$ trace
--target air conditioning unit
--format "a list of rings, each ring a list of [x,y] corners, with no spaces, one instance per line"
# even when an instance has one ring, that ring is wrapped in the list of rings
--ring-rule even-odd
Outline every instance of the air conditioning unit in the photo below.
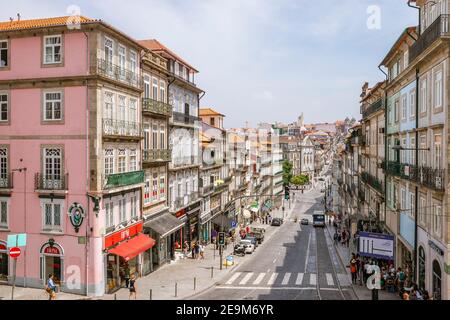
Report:
[[[384,128],[379,128],[379,132],[380,134],[384,134],[385,132],[385,128],[383,127]]]

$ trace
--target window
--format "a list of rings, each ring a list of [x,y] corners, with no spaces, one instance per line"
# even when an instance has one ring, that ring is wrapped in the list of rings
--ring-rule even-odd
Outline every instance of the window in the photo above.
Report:
[[[408,67],[409,63],[409,52],[408,50],[404,52],[403,59],[404,65],[403,63],[403,68],[406,69]]]
[[[62,232],[62,220],[61,222],[62,214],[62,204],[57,202],[54,199],[53,202],[44,202],[43,205],[44,215],[43,220],[44,218],[43,229],[46,231],[57,231]]]
[[[420,111],[421,113],[425,113],[427,110],[427,80],[425,79],[423,79],[420,84]]]
[[[134,99],[130,99],[129,119],[130,122],[134,124],[135,123],[137,122],[137,101]]]
[[[8,182],[8,179],[7,181],[9,171],[8,164],[8,148],[4,147],[0,148],[0,187],[2,187],[7,186]]]
[[[130,172],[137,171],[137,164],[136,149],[132,149],[131,151],[130,149]]]
[[[403,95],[402,98],[402,120],[406,120],[407,116],[407,95]]]
[[[158,99],[158,80],[157,78],[153,78],[152,91],[152,99],[157,101]]]
[[[119,45],[118,48],[119,66],[119,70],[120,76],[123,80],[125,78],[126,68],[126,49],[123,45]]]
[[[437,204],[434,204],[433,209],[433,230],[436,235],[440,238],[442,235],[442,206]]]
[[[113,202],[107,202],[109,203],[105,203],[105,226],[106,228],[110,228],[114,226],[114,213],[113,211],[114,207]]]
[[[415,92],[414,90],[410,92],[410,117],[414,117],[415,115],[415,106],[416,106],[415,102],[416,98]]]
[[[166,94],[165,83],[164,81],[160,81],[160,101],[165,102],[166,102]]]
[[[104,172],[105,176],[107,176],[113,174],[114,174],[114,150],[112,149],[105,149],[104,152]]]
[[[150,76],[148,75],[144,75],[144,98],[148,99],[149,97],[150,99]]]
[[[426,222],[426,198],[424,197],[420,197],[420,204],[418,214],[419,214],[418,219],[420,224],[421,223],[423,226]]]
[[[152,149],[156,150],[157,148],[158,150],[158,126],[157,124],[153,124],[152,127]]]
[[[126,121],[126,97],[124,96],[120,96],[119,94],[119,107],[118,120],[121,121]]]
[[[9,61],[8,45],[8,41],[4,40],[2,41],[0,41],[0,68],[8,67],[9,65]]]
[[[118,152],[118,171],[116,172],[121,173],[126,172],[126,149],[119,149]]]
[[[210,124],[211,126],[215,126],[215,119],[216,118],[212,117],[210,119]]]
[[[406,152],[400,152],[400,159],[401,157],[400,161],[401,163],[405,163],[407,162],[406,160],[406,156],[407,156]],[[404,138],[403,137],[401,146],[404,148],[408,147],[407,146],[406,142],[406,138]]]
[[[43,158],[44,170],[44,181],[48,183],[52,183],[61,182],[62,174],[62,148],[44,148],[43,150],[44,160]]]
[[[426,166],[427,162],[427,151],[425,150],[419,150],[419,165],[424,166]],[[425,135],[424,135],[420,137],[420,147],[421,149],[425,149],[427,146],[426,147],[426,142],[427,140]]]
[[[106,67],[110,74],[111,73],[113,72],[113,65],[112,67],[113,61],[114,51],[113,40],[109,39],[110,38],[105,38],[104,50],[105,56]]]
[[[160,185],[160,190],[159,188],[160,195],[160,199],[163,200],[164,200],[166,196],[165,195],[165,174],[163,171],[160,175],[160,181],[159,179]]]
[[[166,148],[165,143],[166,138],[165,137],[165,125],[163,124],[161,124],[160,129],[160,147],[161,149],[165,149]]]
[[[44,37],[44,64],[54,64],[61,63],[62,61],[62,37],[63,36],[60,35],[56,36],[48,36]]]
[[[9,109],[8,94],[2,93],[0,95],[0,122],[8,122],[9,120]]]
[[[55,92],[57,91],[53,92],[45,92],[44,95],[44,121],[49,121],[62,120],[62,93],[61,91]]]
[[[149,150],[150,146],[150,127],[148,123],[145,123],[144,126],[144,150]]]
[[[105,92],[104,95],[104,119],[114,119],[114,94],[109,92]]]
[[[398,122],[399,114],[399,101],[397,98],[394,103],[394,121],[395,123]]]
[[[130,53],[130,70],[132,73],[133,80],[136,76],[137,62],[137,55],[135,51],[131,50]]]
[[[126,222],[126,199],[119,199],[118,206],[119,204],[119,223],[120,223]]]
[[[403,187],[401,190],[401,197],[400,201],[401,201],[400,209],[403,210],[404,210],[408,209],[406,205],[406,191]]]
[[[144,205],[150,203],[150,176],[148,172],[146,172],[145,180],[144,191]]]
[[[7,200],[1,199],[0,202],[0,228],[8,228],[8,202]]]
[[[415,150],[411,150],[410,153],[410,164],[414,165],[416,162],[416,158],[415,156],[416,152]],[[412,137],[410,140],[411,149],[416,149],[415,142],[415,138]]]
[[[414,216],[415,208],[415,194],[411,192],[410,195],[410,205],[408,209],[408,216],[409,214],[412,218]]]
[[[442,140],[441,142],[442,137],[440,134],[436,134],[434,137],[434,168],[437,169],[441,169],[442,167]]]
[[[136,196],[132,196],[130,201],[131,209],[131,218],[133,218],[137,217],[137,198]]]
[[[438,108],[442,107],[443,103],[443,85],[442,72],[440,69],[439,71],[435,73],[434,80],[434,108]]]
[[[156,201],[158,198],[158,174],[155,170],[152,175],[153,179],[152,180],[152,201]]]

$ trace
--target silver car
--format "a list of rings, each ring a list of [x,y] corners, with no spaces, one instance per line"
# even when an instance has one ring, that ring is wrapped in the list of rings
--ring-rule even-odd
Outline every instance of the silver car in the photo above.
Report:
[[[249,240],[242,240],[238,243],[245,247],[245,253],[250,253],[250,254],[254,252],[255,248],[254,244]]]

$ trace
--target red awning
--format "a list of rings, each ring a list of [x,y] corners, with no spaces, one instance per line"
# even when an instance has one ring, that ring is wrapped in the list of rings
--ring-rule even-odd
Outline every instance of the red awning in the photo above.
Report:
[[[121,243],[112,249],[109,250],[108,253],[117,255],[123,257],[127,261],[135,257],[141,253],[151,248],[155,245],[156,241],[150,237],[142,233],[128,240]]]

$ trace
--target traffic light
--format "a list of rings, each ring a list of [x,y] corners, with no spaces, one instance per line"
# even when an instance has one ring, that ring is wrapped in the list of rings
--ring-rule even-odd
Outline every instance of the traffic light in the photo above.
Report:
[[[225,234],[224,232],[220,232],[219,235],[219,245],[225,245]]]
[[[290,191],[289,187],[285,186],[284,194],[285,200],[289,200],[290,198]]]

